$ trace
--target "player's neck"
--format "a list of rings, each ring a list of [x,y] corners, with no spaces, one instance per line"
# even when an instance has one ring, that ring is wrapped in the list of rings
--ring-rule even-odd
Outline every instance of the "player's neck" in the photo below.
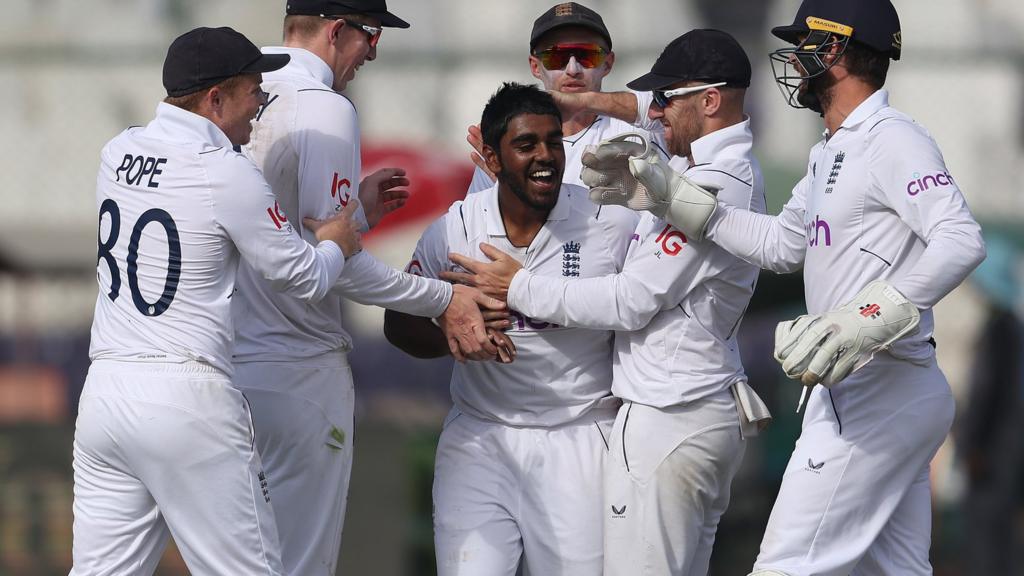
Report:
[[[597,119],[597,114],[592,112],[582,112],[562,122],[563,136],[568,137],[573,136],[589,128]]]
[[[830,102],[823,115],[826,128],[829,136],[834,135],[848,116],[875,92],[875,88],[853,76],[848,76],[833,88]]]
[[[498,194],[498,203],[500,213],[509,242],[515,247],[526,247],[530,245],[535,237],[547,220],[550,210],[539,210],[526,204],[519,199],[512,190],[503,185],[499,185]]]

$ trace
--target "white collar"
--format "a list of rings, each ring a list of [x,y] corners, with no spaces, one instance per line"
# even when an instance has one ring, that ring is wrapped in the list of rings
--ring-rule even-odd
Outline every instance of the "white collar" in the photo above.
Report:
[[[334,77],[333,71],[320,57],[305,49],[296,47],[270,46],[261,49],[264,54],[288,54],[292,58],[283,70],[308,76],[324,84],[327,88],[332,89]]]
[[[851,129],[872,116],[881,109],[888,106],[888,92],[884,89],[879,89],[856,107],[844,120],[840,126],[842,128]]]
[[[742,122],[717,130],[698,139],[691,143],[692,166],[713,163],[715,159],[723,156],[732,157],[742,157],[748,155],[752,147],[753,138],[750,126],[750,118],[746,116]]]
[[[210,120],[204,117],[167,103],[161,102],[156,108],[156,117],[145,128],[146,133],[158,139],[175,142],[202,143],[222,147],[233,147],[232,143],[224,132]]]
[[[497,237],[507,237],[507,232],[502,219],[498,201],[498,183],[486,191],[482,201],[488,236]],[[569,217],[572,191],[563,184],[560,189],[558,201],[549,214],[547,222],[566,220]]]

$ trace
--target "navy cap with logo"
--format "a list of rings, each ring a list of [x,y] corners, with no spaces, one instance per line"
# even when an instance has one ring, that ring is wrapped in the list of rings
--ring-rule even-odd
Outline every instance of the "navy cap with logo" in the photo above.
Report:
[[[169,96],[180,97],[205,89],[237,75],[269,72],[283,67],[291,60],[289,55],[266,55],[242,34],[228,27],[214,28],[200,27],[183,34],[174,40],[168,49],[163,68],[163,84]]]
[[[800,36],[808,34],[810,30],[822,30],[849,37],[853,40],[880,52],[889,54],[893,60],[900,60],[902,41],[900,23],[897,11],[890,0],[803,0],[792,25],[772,28],[772,33],[777,37],[792,44],[800,44]]]
[[[383,27],[409,28],[410,24],[388,11],[385,0],[287,0],[286,9],[287,15],[336,16],[358,14],[369,16],[378,19]]]
[[[629,88],[639,91],[649,91],[664,88],[674,83],[688,81],[700,81],[709,83],[726,82],[728,87],[745,88],[750,85],[751,75],[751,67],[750,62],[742,46],[728,33],[712,29],[697,29],[686,33],[669,43],[655,62],[650,72],[628,83]]]
[[[531,51],[536,47],[537,43],[542,36],[553,29],[570,26],[582,27],[598,33],[607,43],[608,49],[612,49],[612,43],[610,35],[600,15],[591,9],[574,2],[565,2],[552,7],[535,20],[530,39],[530,47]]]

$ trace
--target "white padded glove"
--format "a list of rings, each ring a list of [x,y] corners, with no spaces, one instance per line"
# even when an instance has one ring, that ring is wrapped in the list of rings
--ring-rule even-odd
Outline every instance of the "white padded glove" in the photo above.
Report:
[[[671,168],[645,136],[637,133],[627,133],[603,141],[597,146],[588,146],[580,159],[584,167],[581,173],[581,180],[591,188],[590,198],[596,203],[624,205],[634,210],[646,210],[666,220],[691,238],[702,238],[708,221],[717,206],[717,186],[694,183]]]
[[[823,314],[801,316],[794,320],[780,323],[776,329],[774,354],[788,377],[801,380],[805,387],[820,383],[829,388],[869,362],[878,351],[886,349],[895,341],[909,334],[916,329],[920,321],[920,314],[916,306],[886,281],[877,280],[867,284],[847,305]]]

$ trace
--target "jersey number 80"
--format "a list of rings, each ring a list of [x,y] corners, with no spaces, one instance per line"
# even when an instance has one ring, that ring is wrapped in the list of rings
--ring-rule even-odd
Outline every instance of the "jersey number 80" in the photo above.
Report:
[[[176,224],[171,216],[164,210],[154,208],[144,212],[133,227],[129,242],[127,258],[127,273],[129,287],[135,307],[145,316],[154,317],[161,315],[168,309],[176,294],[181,272],[181,244]],[[163,292],[158,300],[152,303],[146,301],[139,288],[138,273],[138,249],[145,226],[155,222],[163,227],[167,237],[168,253],[169,257]],[[107,199],[102,202],[99,212],[100,225],[106,213],[110,218],[110,234],[105,242],[98,236],[98,253],[97,264],[104,259],[109,268],[111,276],[111,286],[107,296],[113,301],[118,298],[121,286],[120,270],[111,251],[119,238],[120,228],[120,211],[117,203],[111,199]]]

